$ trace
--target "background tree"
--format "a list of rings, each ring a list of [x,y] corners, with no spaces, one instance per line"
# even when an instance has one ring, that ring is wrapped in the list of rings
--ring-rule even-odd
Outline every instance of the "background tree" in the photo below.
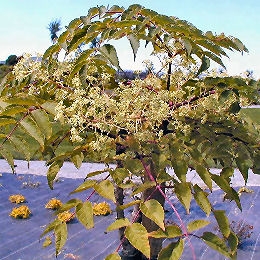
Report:
[[[18,61],[18,57],[15,55],[10,55],[5,62],[5,64],[11,66],[15,65]]]
[[[50,37],[52,42],[55,43],[57,41],[58,37],[58,32],[60,32],[62,28],[61,25],[61,20],[57,19],[52,21],[51,21],[48,26],[49,27],[47,27],[50,33]]]
[[[122,255],[137,254],[144,259],[167,259],[180,257],[184,247],[184,241],[195,235],[192,232],[205,226],[209,223],[203,219],[198,219],[185,226],[178,212],[166,194],[168,190],[174,193],[188,213],[193,198],[207,217],[211,214],[215,217],[221,232],[221,236],[208,231],[195,236],[227,257],[234,259],[238,242],[237,238],[230,228],[228,219],[223,211],[215,209],[207,196],[212,190],[214,181],[241,210],[240,198],[230,182],[235,166],[239,169],[246,183],[249,169],[259,175],[260,169],[259,128],[239,112],[242,106],[251,104],[259,99],[259,82],[252,79],[237,77],[198,77],[202,72],[209,69],[211,59],[223,66],[221,56],[227,56],[226,49],[241,52],[247,51],[246,47],[236,38],[222,34],[216,35],[211,32],[204,33],[191,24],[175,17],[162,15],[138,5],[132,5],[127,9],[117,6],[107,8],[103,6],[91,8],[86,16],[74,19],[51,47],[46,50],[41,64],[26,57],[17,64],[5,83],[1,85],[1,140],[0,152],[14,170],[13,151],[18,150],[28,161],[35,152],[44,159],[49,167],[47,174],[49,186],[53,188],[55,178],[64,162],[70,160],[78,169],[84,160],[118,164],[116,169],[109,168],[104,170],[109,175],[101,181],[88,179],[103,172],[92,172],[72,194],[92,189],[101,196],[112,201],[117,207],[117,219],[108,227],[107,231],[119,229],[122,243],[107,259],[121,259],[118,253],[122,245]],[[146,78],[122,82],[114,79],[117,71],[121,70],[116,49],[108,41],[128,38],[135,60],[141,40],[153,46],[153,53],[160,57],[162,64],[159,78],[156,73],[149,74]],[[87,229],[94,226],[91,196],[85,201],[75,199],[68,201],[59,212],[74,208],[76,217]],[[56,237],[56,255],[67,241],[67,225],[56,219],[43,231],[43,236],[50,232],[54,232]],[[190,167],[194,168],[207,187],[206,191],[198,185],[187,181],[186,175]],[[177,216],[173,224],[166,224],[163,206],[168,203]],[[81,43],[90,44],[96,37],[101,37],[98,46],[87,49],[71,60]],[[69,59],[61,63],[56,59],[63,48]],[[136,212],[132,218],[126,215],[125,209],[136,205]],[[219,175],[211,173],[210,168],[214,164],[222,169]],[[176,238],[166,247],[162,249],[162,239]],[[125,199],[124,190],[131,190],[130,196]],[[174,175],[170,175],[166,169],[170,167],[174,169]],[[134,199],[138,195],[139,199]]]

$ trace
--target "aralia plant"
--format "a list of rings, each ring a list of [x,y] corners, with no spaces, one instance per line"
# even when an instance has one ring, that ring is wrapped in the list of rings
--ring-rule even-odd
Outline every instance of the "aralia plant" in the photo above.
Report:
[[[196,258],[190,237],[194,236],[227,257],[236,258],[238,239],[230,227],[228,218],[223,210],[215,209],[208,197],[213,188],[213,181],[241,209],[240,198],[230,182],[235,166],[239,169],[246,183],[249,168],[256,174],[260,174],[259,128],[239,111],[243,107],[259,101],[259,82],[248,78],[211,76],[206,73],[212,60],[223,67],[222,58],[227,56],[227,51],[248,52],[243,43],[235,37],[209,32],[203,32],[190,23],[173,16],[166,16],[136,4],[125,8],[117,6],[107,7],[102,6],[90,8],[86,15],[72,20],[54,44],[47,49],[40,62],[34,61],[25,55],[1,83],[0,100],[1,154],[14,170],[13,150],[17,151],[29,162],[33,156],[45,160],[48,166],[47,177],[50,188],[54,189],[55,179],[64,161],[70,161],[79,169],[84,160],[107,163],[115,163],[117,167],[91,173],[72,193],[84,192],[89,189],[116,204],[117,218],[106,230],[119,229],[121,243],[106,259],[115,260],[128,255],[139,255],[140,259],[179,259],[182,255],[185,240],[190,248],[192,257]],[[151,70],[145,79],[118,80],[118,72],[122,72],[114,42],[127,38],[135,60],[141,43],[152,48],[152,55],[159,58],[161,66],[157,71]],[[186,225],[168,195],[170,191],[176,197],[188,213],[193,199],[205,214],[214,216],[219,226],[220,234],[205,232],[195,236],[195,231],[210,224],[204,219],[196,219]],[[87,230],[94,227],[93,211],[90,194],[85,201],[78,199],[69,200],[58,209],[59,213],[74,209],[74,214]],[[54,231],[57,255],[67,240],[67,224],[57,219],[44,230],[42,236]],[[194,168],[204,184],[192,183],[185,178],[190,168]],[[174,224],[166,223],[164,208],[166,202],[175,214]],[[125,214],[125,209],[135,206],[135,212],[131,218]],[[221,168],[220,174],[213,174],[209,168],[214,165]],[[101,180],[89,178],[104,173],[108,175]],[[166,247],[161,243],[165,239],[171,239]],[[95,39],[99,39],[95,46],[88,47]],[[174,174],[167,173],[169,168],[174,169]],[[131,195],[125,199],[125,189]],[[63,62],[58,58],[65,53]],[[79,46],[85,47],[79,52]],[[133,199],[137,194],[139,199]]]

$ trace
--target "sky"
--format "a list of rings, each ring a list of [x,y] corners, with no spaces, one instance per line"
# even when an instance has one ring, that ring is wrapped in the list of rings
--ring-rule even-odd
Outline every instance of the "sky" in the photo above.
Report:
[[[132,4],[137,3],[162,14],[175,16],[181,19],[189,21],[204,32],[209,31],[219,34],[223,32],[227,35],[231,35],[240,39],[246,46],[249,50],[249,53],[240,53],[228,52],[229,58],[224,58],[223,60],[229,74],[232,75],[237,75],[251,69],[255,78],[260,78],[260,0],[153,0],[125,1],[89,0],[4,0],[0,0],[0,61],[6,60],[9,55],[14,54],[18,56],[24,53],[42,53],[52,44],[50,38],[49,32],[47,28],[49,23],[56,19],[60,19],[63,29],[73,19],[87,14],[89,8],[103,5],[108,6],[117,5],[127,7]],[[137,55],[140,54],[135,64],[129,57],[131,54],[131,47],[127,44],[123,44],[118,51],[121,65],[124,69],[141,69],[141,60],[149,58],[149,52],[141,49]]]

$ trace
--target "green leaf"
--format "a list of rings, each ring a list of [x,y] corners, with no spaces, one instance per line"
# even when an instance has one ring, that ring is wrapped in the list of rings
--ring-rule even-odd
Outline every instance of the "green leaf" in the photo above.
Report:
[[[177,183],[174,185],[174,189],[175,193],[179,200],[183,205],[188,213],[189,213],[191,199],[192,199],[191,189],[190,187],[191,183],[189,182],[183,182],[181,183]]]
[[[116,51],[116,50],[113,45],[107,44],[105,44],[99,48],[99,51],[109,60],[111,64],[117,68],[120,68],[119,63],[118,57]]]
[[[208,225],[209,223],[210,225],[210,221],[205,220],[201,219],[203,220],[195,220],[189,223],[188,222],[187,228],[188,232],[192,232],[192,231],[200,229]]]
[[[125,179],[130,176],[130,174],[128,170],[124,168],[117,168],[113,170],[108,171],[113,179],[118,186],[120,187],[120,183],[121,185]]]
[[[207,245],[208,245],[215,250],[224,255],[227,257],[230,257],[230,255],[228,251],[228,249],[224,241],[219,238],[219,237],[214,234],[210,232],[204,232],[202,236],[201,237]]]
[[[194,198],[201,209],[205,212],[208,217],[211,211],[211,205],[208,198],[207,199],[208,194],[201,189],[196,183],[194,186]]]
[[[56,227],[57,226],[61,224],[61,221],[58,219],[56,219],[48,225],[40,236],[40,238],[41,238],[47,234],[48,233],[54,230]]]
[[[52,244],[52,241],[50,237],[46,237],[44,243],[43,241],[43,246],[44,248],[47,247]]]
[[[210,66],[210,59],[207,57],[203,55],[201,59],[201,65],[196,75],[197,76],[201,74],[203,72],[207,70]]]
[[[47,176],[48,184],[51,189],[53,189],[53,184],[54,180],[56,177],[59,171],[63,164],[63,161],[56,161],[52,163],[49,168],[47,172]]]
[[[56,116],[57,112],[55,109],[58,103],[54,101],[48,101],[44,102],[42,105],[41,103],[41,108],[42,108],[48,112],[48,113],[53,115]]]
[[[41,131],[44,135],[46,139],[49,139],[51,137],[52,133],[52,126],[50,122],[48,114],[43,110],[42,109],[38,109],[31,112],[31,113],[36,123]]]
[[[28,106],[32,106],[39,105],[35,96],[31,95],[27,95],[26,93],[26,95],[23,93],[19,93],[21,94],[17,96],[19,97],[8,98],[6,101],[7,103],[15,105]]]
[[[81,167],[83,159],[84,159],[84,156],[82,152],[77,152],[77,153],[72,155],[70,159],[73,163],[78,170],[80,167]]]
[[[108,254],[110,255],[106,256],[105,260],[121,260],[121,258],[118,253],[111,253],[113,254]]]
[[[27,110],[25,107],[16,105],[11,105],[7,107],[1,112],[1,116],[13,116],[20,113],[24,113],[28,111]]]
[[[117,206],[117,210],[123,210],[134,205],[142,203],[141,202],[141,200],[135,200],[131,202],[123,205]]]
[[[129,220],[130,219],[124,218],[120,218],[122,219],[118,219],[113,222],[113,223],[108,226],[106,230],[107,232],[112,231],[118,229],[122,227],[129,226],[131,224]]]
[[[213,213],[216,219],[221,232],[224,237],[227,238],[229,237],[231,229],[230,231],[230,228],[229,221],[226,215],[224,210],[214,210]]]
[[[75,207],[80,203],[82,203],[81,200],[77,199],[72,199],[63,204],[62,205],[58,210],[57,213],[59,213],[70,210],[70,209]]]
[[[94,226],[93,209],[91,202],[87,201],[86,202],[77,204],[76,209],[76,215],[78,219],[81,223],[84,226],[88,229],[93,228]]]
[[[211,177],[214,182],[225,192],[226,192],[227,196],[230,200],[235,200],[236,203],[239,209],[242,210],[242,208],[239,197],[237,193],[230,185],[226,179],[221,176],[214,174],[212,174]]]
[[[171,243],[166,247],[161,250],[158,257],[158,260],[176,260],[180,259],[181,256],[183,252],[184,247],[184,243],[183,239],[181,239],[176,242],[173,242]]]
[[[190,42],[191,41],[186,38],[183,38],[183,43],[185,48],[187,52],[187,56],[190,56],[192,50],[192,46]]]
[[[20,123],[28,134],[32,137],[43,147],[44,145],[44,138],[40,129],[38,125],[36,125],[35,121],[30,117],[25,117]]]
[[[239,102],[234,102],[229,108],[229,112],[235,114],[236,114],[241,110],[241,106],[240,106]]]
[[[203,166],[199,164],[197,164],[196,166],[195,164],[195,169],[197,173],[198,173],[200,177],[203,181],[208,187],[211,191],[212,189],[212,182],[210,174],[208,170]]]
[[[243,177],[245,181],[245,185],[246,185],[248,178],[248,172],[251,167],[252,167],[252,163],[251,160],[239,156],[235,159],[236,163],[237,166]]]
[[[132,34],[131,34],[127,36],[128,39],[132,48],[134,56],[134,60],[135,62],[137,52],[139,47],[140,47],[140,42],[138,38],[137,38]]]
[[[8,118],[2,117],[4,118],[0,118],[0,126],[4,126],[10,124],[15,124],[16,122],[16,120],[12,118]]]
[[[146,182],[145,182],[137,187],[131,195],[132,196],[137,195],[135,194],[141,193],[146,190],[148,189],[156,186],[156,182],[148,181]]]
[[[56,226],[54,230],[55,236],[56,252],[56,257],[58,254],[61,250],[65,244],[67,240],[67,227],[66,223],[60,223],[60,224]]]
[[[237,236],[234,232],[231,231],[228,238],[228,244],[231,250],[232,254],[233,254],[237,251],[238,243],[239,245],[239,240]]]
[[[14,159],[12,153],[6,148],[2,146],[0,150],[0,153],[2,156],[8,163],[11,168],[13,173],[15,172],[14,163]]]
[[[149,237],[160,238],[173,238],[182,236],[182,232],[181,228],[176,225],[172,225],[170,226],[166,226],[164,231],[161,229],[156,230],[149,233]]]
[[[139,223],[134,223],[131,225],[126,227],[125,234],[126,237],[133,246],[140,251],[148,258],[150,258],[150,248],[147,231],[143,225]]]
[[[97,183],[94,185],[94,189],[95,189],[97,193],[103,197],[112,200],[113,202],[117,202],[116,201],[114,193],[114,187],[110,180],[104,180],[99,183]]]
[[[45,52],[43,56],[43,60],[44,60],[50,57],[51,58],[53,58],[53,54],[59,51],[60,50],[60,46],[57,44],[53,45],[51,45]]]
[[[16,136],[12,135],[13,136],[10,136],[9,140],[15,147],[19,152],[23,154],[26,160],[29,161],[31,157],[28,143],[21,137],[20,136]]]
[[[93,188],[96,184],[97,182],[94,180],[87,180],[79,186],[73,191],[69,194],[71,194],[84,191],[88,189]]]
[[[163,230],[165,230],[164,221],[164,210],[162,206],[157,200],[151,199],[147,201],[144,201],[146,202],[140,204],[140,209],[145,216],[153,221]]]
[[[173,162],[172,160],[172,167],[174,168],[174,172],[181,182],[186,182],[186,175],[188,171],[188,165],[186,161],[182,158],[178,158],[180,157],[176,158]]]

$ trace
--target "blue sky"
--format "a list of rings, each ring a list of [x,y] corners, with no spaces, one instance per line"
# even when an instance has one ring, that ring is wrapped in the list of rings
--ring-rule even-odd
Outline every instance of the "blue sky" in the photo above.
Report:
[[[173,0],[146,0],[133,1],[125,0],[123,1],[91,0],[11,0],[0,0],[1,19],[0,28],[0,60],[6,60],[10,54],[20,55],[25,52],[35,53],[36,52],[43,53],[51,44],[49,33],[47,27],[50,22],[55,19],[60,19],[63,27],[68,24],[71,20],[82,15],[86,15],[89,8],[94,6],[101,5],[110,6],[114,4],[127,7],[135,2],[163,14],[176,16],[182,19],[187,20],[203,31],[211,31],[218,34],[223,32],[227,35],[231,35],[237,37],[246,45],[249,50],[249,54],[244,54],[228,52],[230,59],[223,59],[229,73],[233,75],[241,73],[247,69],[253,70],[256,78],[260,78],[260,0],[254,0]],[[131,52],[129,45],[122,47],[120,60],[124,67],[129,66],[129,68],[140,65],[140,60],[135,64],[130,64],[128,56]],[[146,57],[140,51],[141,59]]]

